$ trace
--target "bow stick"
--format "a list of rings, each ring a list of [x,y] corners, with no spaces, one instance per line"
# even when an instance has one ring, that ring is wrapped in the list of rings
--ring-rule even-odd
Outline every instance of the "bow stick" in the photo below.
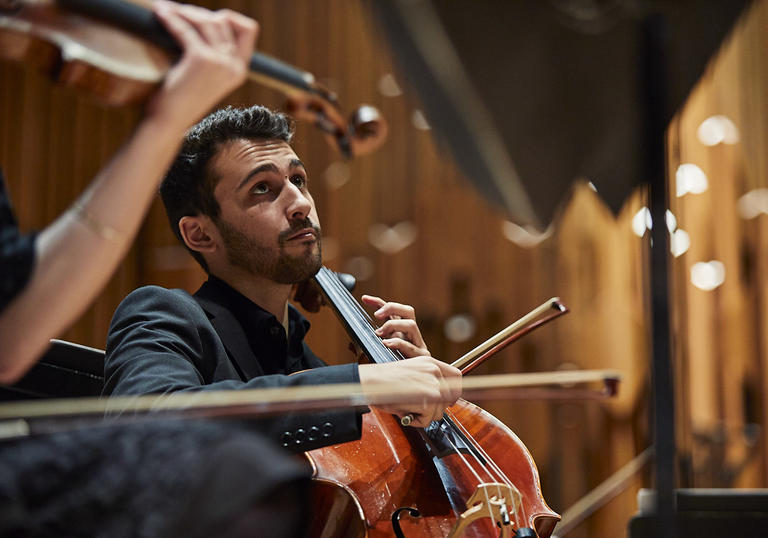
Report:
[[[290,412],[304,412],[321,409],[359,407],[397,403],[422,403],[424,398],[416,396],[411,383],[396,382],[363,389],[359,384],[333,384],[224,391],[206,391],[157,395],[58,399],[4,403],[0,405],[0,438],[25,436],[104,424],[134,422],[150,419],[175,418],[255,418]],[[461,387],[463,396],[475,400],[531,398],[531,390],[537,395],[545,391],[566,399],[576,397],[581,399],[587,391],[596,399],[615,395],[620,377],[618,373],[608,370],[586,370],[540,373],[487,375],[458,380],[443,380],[443,386],[452,388]],[[585,388],[575,396],[573,390],[576,385],[601,385],[598,390]],[[102,422],[104,415],[112,412],[124,413]]]
[[[463,375],[468,374],[478,366],[513,342],[537,328],[570,311],[560,301],[559,297],[553,297],[478,346],[450,364],[459,369]],[[544,389],[530,392],[530,398],[549,399],[557,399],[561,396]],[[576,399],[589,399],[593,397],[590,392],[581,392],[577,397],[575,392],[569,398]],[[415,418],[410,414],[401,417],[401,424],[408,427]]]

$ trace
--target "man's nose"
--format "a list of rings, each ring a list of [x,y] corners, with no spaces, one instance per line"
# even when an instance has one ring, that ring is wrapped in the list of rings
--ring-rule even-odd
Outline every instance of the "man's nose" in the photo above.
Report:
[[[291,183],[284,189],[284,194],[289,198],[286,207],[286,212],[289,219],[303,219],[307,217],[312,208],[310,200],[301,189]]]

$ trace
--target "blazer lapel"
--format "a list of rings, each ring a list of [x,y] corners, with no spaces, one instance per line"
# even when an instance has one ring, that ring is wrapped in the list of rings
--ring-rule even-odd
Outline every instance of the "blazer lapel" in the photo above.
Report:
[[[245,377],[245,381],[265,374],[253,354],[242,326],[228,308],[217,301],[217,295],[210,290],[206,282],[193,296],[196,300],[207,313],[212,325],[222,341],[228,353]]]

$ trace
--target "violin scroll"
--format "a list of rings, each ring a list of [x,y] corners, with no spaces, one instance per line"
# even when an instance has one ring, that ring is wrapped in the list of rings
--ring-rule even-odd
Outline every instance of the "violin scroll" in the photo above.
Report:
[[[351,135],[352,155],[364,155],[372,152],[380,147],[386,139],[388,132],[388,127],[386,121],[377,109],[369,105],[361,105],[352,113],[349,124]]]
[[[388,131],[388,127],[384,118],[375,107],[368,105],[362,105],[353,112],[348,120],[344,119],[338,108],[334,94],[324,92],[323,94],[309,93],[303,93],[292,95],[288,98],[286,105],[287,112],[298,120],[304,120],[312,123],[328,136],[329,140],[333,145],[337,146],[344,157],[350,158],[371,153],[380,147],[386,139]]]
[[[180,48],[152,11],[148,0],[0,0],[0,58],[34,65],[51,74],[59,82],[94,95],[103,103],[113,106],[133,105],[144,102],[153,92],[180,53]],[[288,99],[287,110],[298,119],[311,122],[318,127],[347,158],[370,153],[382,145],[387,135],[387,124],[376,108],[366,105],[355,110],[347,121],[341,112],[335,95],[316,83],[312,74],[261,53],[253,53],[249,63],[251,77],[284,93]]]

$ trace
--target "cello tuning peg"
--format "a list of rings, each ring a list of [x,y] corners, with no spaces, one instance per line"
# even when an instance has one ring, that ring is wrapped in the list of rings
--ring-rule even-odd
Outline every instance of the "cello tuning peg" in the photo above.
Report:
[[[318,312],[325,302],[320,290],[313,280],[309,279],[298,284],[294,290],[294,300],[303,306],[303,308],[310,312]],[[350,274],[337,272],[335,273],[339,280],[349,292],[354,290],[356,284],[356,280],[354,276]]]

